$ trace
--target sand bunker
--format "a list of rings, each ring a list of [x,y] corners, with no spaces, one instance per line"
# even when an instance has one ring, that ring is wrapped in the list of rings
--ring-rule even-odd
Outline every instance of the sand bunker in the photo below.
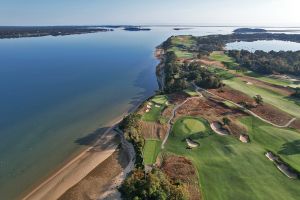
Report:
[[[245,84],[249,85],[253,85],[253,83],[252,82],[248,82]]]
[[[224,136],[229,135],[229,131],[223,128],[220,122],[214,122],[210,124],[210,126],[214,132],[218,134],[219,135]]]
[[[191,148],[195,148],[199,146],[199,144],[198,143],[193,141],[190,139],[186,139],[186,141],[189,147]]]

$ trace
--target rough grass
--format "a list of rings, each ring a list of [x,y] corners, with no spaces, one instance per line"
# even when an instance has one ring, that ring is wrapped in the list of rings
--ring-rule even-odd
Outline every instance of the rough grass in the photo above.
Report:
[[[147,139],[146,141],[145,139],[144,153],[143,151],[144,159],[144,163],[147,164],[152,164],[156,162],[156,159],[160,151],[161,145],[161,141],[156,139]]]
[[[270,90],[253,85],[249,85],[237,78],[232,78],[234,79],[224,80],[225,84],[234,89],[243,92],[248,95],[252,97],[258,94],[262,96],[264,101],[278,108],[283,111],[288,113],[296,117],[300,117],[300,109],[299,102],[288,97],[283,96]]]
[[[264,155],[267,149],[279,153],[282,159],[294,167],[299,168],[300,164],[300,149],[294,146],[288,148],[289,144],[294,144],[299,138],[299,134],[292,130],[275,128],[251,117],[246,117],[240,121],[248,127],[251,143],[247,144],[242,143],[233,137],[223,137],[212,133],[208,123],[204,120],[199,118],[206,126],[206,130],[202,136],[197,139],[201,147],[190,150],[186,149],[184,138],[189,134],[193,134],[193,132],[184,132],[177,128],[184,125],[182,119],[177,120],[167,142],[165,151],[184,156],[191,160],[198,170],[203,199],[226,200],[238,199],[257,200],[257,199],[292,200],[298,199],[300,195],[300,180],[291,180],[281,173]]]

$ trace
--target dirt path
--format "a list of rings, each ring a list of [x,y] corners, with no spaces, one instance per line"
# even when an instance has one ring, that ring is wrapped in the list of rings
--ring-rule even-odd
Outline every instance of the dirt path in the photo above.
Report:
[[[285,128],[289,126],[292,122],[296,120],[296,118],[293,118],[288,122],[284,125],[278,125],[271,122],[259,116],[250,110],[230,100],[224,98],[208,91],[204,89],[197,86],[193,83],[194,87],[195,87],[198,94],[201,95],[203,94],[198,90],[203,91],[209,94],[217,97],[225,101],[227,101],[242,109],[248,113],[249,114],[269,124],[279,128]]]
[[[169,136],[171,129],[172,125],[171,123],[176,114],[176,111],[188,101],[192,99],[198,98],[200,97],[191,97],[189,98],[188,98],[180,104],[175,106],[175,107],[172,111],[172,115],[168,121],[167,123],[168,125],[167,133],[161,145],[161,149],[164,149],[164,146]]]

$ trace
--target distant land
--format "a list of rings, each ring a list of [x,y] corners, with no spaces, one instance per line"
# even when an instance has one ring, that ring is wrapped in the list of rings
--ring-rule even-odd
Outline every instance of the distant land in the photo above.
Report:
[[[264,33],[268,32],[267,30],[259,28],[239,28],[233,31],[235,33]]]
[[[101,28],[97,27],[85,26],[4,26],[0,27],[0,39],[18,38],[29,37],[53,36],[60,36],[78,34],[84,34],[89,33],[102,32],[113,31],[113,29]]]

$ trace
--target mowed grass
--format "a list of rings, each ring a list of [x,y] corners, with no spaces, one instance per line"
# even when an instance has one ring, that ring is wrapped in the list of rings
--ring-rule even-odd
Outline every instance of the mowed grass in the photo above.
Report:
[[[276,78],[271,76],[264,76],[251,71],[247,71],[249,72],[243,73],[241,74],[244,75],[256,78],[257,79],[271,84],[276,85],[287,87],[287,86],[290,87],[294,88],[296,87],[300,87],[300,83],[299,83],[296,81],[292,81],[292,80]]]
[[[165,103],[169,100],[168,99],[166,95],[156,95],[158,96],[154,96],[151,100],[152,102],[158,104],[162,105],[163,104],[167,104]]]
[[[175,54],[177,58],[181,58],[190,59],[194,57],[195,56],[191,53],[187,51],[177,47],[173,47],[167,50],[169,51],[173,51]]]
[[[161,115],[161,113],[164,109],[166,107],[166,103],[168,100],[166,95],[156,95],[158,96],[154,96],[149,102],[153,103],[152,104],[150,110],[149,108],[149,112],[144,113],[144,116],[143,114],[142,119],[143,121],[156,122],[160,119]]]
[[[147,139],[146,141],[145,139],[144,153],[143,151],[144,159],[144,163],[147,164],[152,164],[156,162],[156,159],[160,151],[161,147],[161,141],[156,139]]]
[[[206,121],[200,118],[192,117],[186,116],[188,117],[183,117],[177,120],[175,124],[173,125],[172,130],[172,134],[179,138],[183,141],[185,142],[185,139],[189,137],[195,141],[202,137],[207,133],[205,133],[207,129]]]
[[[231,136],[224,137],[213,133],[205,120],[200,119],[206,127],[201,137],[197,137],[201,147],[190,150],[186,149],[184,138],[190,135],[195,135],[194,131],[189,132],[183,131],[181,127],[185,127],[185,122],[182,118],[176,121],[168,140],[164,151],[175,154],[187,157],[193,162],[198,171],[200,183],[199,185],[203,199],[226,200],[238,199],[257,200],[257,199],[292,200],[298,199],[300,195],[300,181],[290,179],[281,173],[264,155],[266,148],[275,152],[284,152],[283,149],[289,144],[295,143],[300,137],[298,132],[292,130],[275,128],[251,117],[242,118],[242,123],[248,126],[251,143],[247,144],[242,143]],[[293,167],[300,166],[300,149],[290,147],[291,151],[279,155]],[[253,122],[255,128],[252,129]]]
[[[233,58],[230,57],[223,52],[221,51],[215,51],[211,53],[209,57],[212,60],[218,61],[227,65],[227,67],[233,68],[234,67],[238,66],[238,65]]]
[[[194,54],[189,52],[188,49],[192,47],[192,46],[196,44],[196,41],[194,37],[190,36],[177,36],[171,38],[171,43],[172,47],[167,50],[169,51],[173,51],[178,58],[190,59],[194,57]]]
[[[246,83],[237,78],[232,78],[234,79],[224,80],[223,82],[230,87],[236,90],[238,90],[252,97],[258,94],[262,96],[264,101],[278,108],[283,111],[288,113],[296,117],[300,117],[300,108],[299,104],[300,102],[292,99],[288,97],[283,96],[277,93],[270,90],[253,85],[246,84]]]

